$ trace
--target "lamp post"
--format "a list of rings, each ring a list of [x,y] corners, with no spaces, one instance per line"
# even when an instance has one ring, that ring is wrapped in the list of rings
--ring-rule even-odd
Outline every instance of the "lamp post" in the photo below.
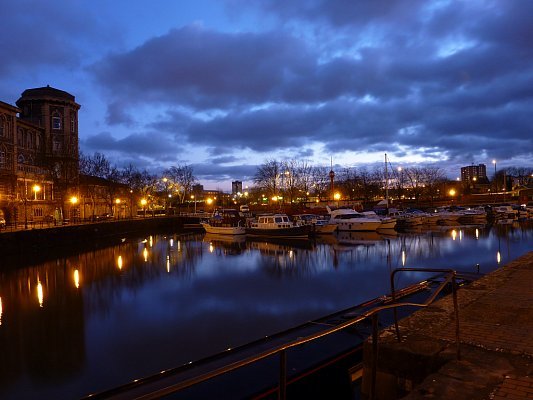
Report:
[[[339,201],[341,197],[340,193],[336,192],[334,195],[334,198],[337,204],[337,207],[339,207]]]
[[[451,198],[451,202],[453,206],[454,198],[455,194],[456,196],[456,190],[453,188],[452,187],[449,191],[449,194]]]
[[[146,210],[147,200],[144,198],[142,198],[140,204],[141,202],[141,205],[143,209],[143,216],[145,219],[146,215]]]
[[[197,209],[197,204],[195,195],[191,195],[191,199],[194,200],[194,212],[196,215]]]
[[[70,199],[71,206],[71,210],[70,214],[71,214],[70,216],[73,222],[75,222],[75,215],[76,215],[74,211],[77,203],[78,203],[78,199],[77,196],[72,196]]]
[[[497,189],[496,173],[496,166],[497,164],[495,159],[493,159],[492,162],[494,165],[494,176],[493,178],[495,186],[495,190],[497,191],[498,187]]]
[[[121,199],[120,198],[116,198],[118,199],[115,199],[115,211],[117,215],[117,219],[120,219],[120,211],[119,207],[121,203]]]

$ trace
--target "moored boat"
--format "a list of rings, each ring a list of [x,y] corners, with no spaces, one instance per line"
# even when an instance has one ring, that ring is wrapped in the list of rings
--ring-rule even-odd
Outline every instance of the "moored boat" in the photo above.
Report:
[[[311,225],[297,225],[291,222],[289,218],[286,214],[271,214],[267,215],[258,215],[256,221],[251,221],[249,225],[246,228],[246,234],[253,236],[279,237],[292,238],[306,238],[309,236],[311,229]]]
[[[377,228],[378,230],[387,229],[394,229],[396,226],[397,222],[396,218],[388,216],[383,216],[379,215],[373,211],[365,211],[360,214],[362,214],[366,216],[366,217],[373,218],[380,221],[381,225]]]
[[[310,234],[331,234],[337,230],[337,225],[324,218],[320,215],[314,214],[297,214],[293,216],[293,220],[296,225],[310,225],[311,229]]]
[[[243,235],[246,233],[245,220],[240,216],[238,211],[233,209],[216,209],[208,220],[200,222],[205,231],[210,234],[227,235]]]
[[[373,218],[370,218],[352,209],[340,208],[332,210],[328,207],[328,211],[330,214],[330,222],[337,224],[337,229],[340,231],[376,231],[381,224],[381,221]]]

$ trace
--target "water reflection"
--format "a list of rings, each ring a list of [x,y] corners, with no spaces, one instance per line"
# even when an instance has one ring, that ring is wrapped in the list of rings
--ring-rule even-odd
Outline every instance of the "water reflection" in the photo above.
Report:
[[[75,398],[190,361],[361,302],[388,292],[390,270],[400,267],[434,267],[486,273],[530,250],[533,229],[530,222],[486,226],[459,226],[398,234],[364,233],[349,232],[302,241],[259,240],[211,235],[154,235],[30,267],[0,272],[0,398]],[[427,277],[412,273],[399,277],[398,287]]]

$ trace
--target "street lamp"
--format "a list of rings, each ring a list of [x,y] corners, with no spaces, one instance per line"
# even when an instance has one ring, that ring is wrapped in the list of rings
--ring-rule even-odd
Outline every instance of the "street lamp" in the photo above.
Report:
[[[72,196],[70,199],[71,206],[71,210],[70,215],[71,213],[71,219],[74,220],[75,218],[75,214],[74,212],[75,208],[74,208],[78,202],[78,197],[76,196]]]
[[[32,188],[32,189],[34,193],[34,200],[37,200],[37,193],[41,191],[41,187],[39,185],[35,184]]]
[[[334,195],[334,198],[337,203],[337,208],[339,205],[339,201],[341,197],[340,193],[336,192]]]
[[[454,197],[456,194],[456,190],[453,188],[451,188],[448,193],[449,193],[449,194],[451,198],[452,205],[453,205]]]
[[[498,187],[497,189],[496,173],[496,168],[497,164],[495,159],[493,159],[492,162],[494,165],[494,175],[493,180],[494,178],[495,188],[497,192]]]
[[[115,199],[115,211],[117,215],[117,219],[121,218],[120,217],[120,213],[119,206],[121,204],[121,200],[122,199],[119,198]]]
[[[197,204],[195,195],[191,195],[191,199],[194,200],[194,212],[196,215],[197,209]]]
[[[143,216],[146,217],[146,210],[147,200],[144,198],[142,198],[140,202],[143,209]]]

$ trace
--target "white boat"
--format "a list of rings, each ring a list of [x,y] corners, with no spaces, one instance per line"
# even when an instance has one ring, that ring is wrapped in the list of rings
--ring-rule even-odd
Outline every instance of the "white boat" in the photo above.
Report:
[[[328,212],[330,215],[330,222],[337,224],[337,229],[340,231],[376,231],[381,224],[381,221],[373,218],[370,218],[352,209],[340,208],[333,210],[327,207]]]
[[[285,214],[269,214],[267,215],[258,215],[256,221],[251,221],[248,227],[246,227],[246,234],[254,236],[276,237],[293,238],[307,238],[311,230],[311,225],[297,225],[290,221],[289,217]]]
[[[417,226],[423,225],[425,219],[422,216],[411,213],[401,211],[393,210],[389,211],[389,215],[397,219],[397,225],[396,225],[399,229],[410,228]]]
[[[453,211],[445,208],[441,208],[435,213],[439,215],[438,223],[441,225],[456,225],[460,222],[458,222],[459,218],[463,215],[462,212],[458,211]]]
[[[331,234],[337,230],[337,224],[331,223],[328,219],[324,219],[323,216],[315,214],[297,214],[293,216],[293,220],[295,224],[300,225],[311,225],[311,234]]]
[[[486,223],[487,218],[487,214],[484,208],[480,207],[476,207],[474,208],[469,208],[462,211],[462,215],[459,218],[459,222],[467,224],[482,224]]]
[[[513,208],[512,206],[508,205],[502,205],[494,208],[493,207],[493,211],[495,214],[496,218],[501,218],[505,219],[516,218],[518,215],[518,211]]]
[[[376,213],[373,211],[365,211],[360,214],[362,214],[370,218],[373,218],[380,221],[382,223],[381,224],[378,228],[379,230],[384,229],[393,229],[395,228],[397,223],[397,219],[393,217],[387,216],[381,216]]]
[[[238,210],[230,209],[216,209],[208,220],[200,222],[205,231],[210,234],[227,235],[242,235],[246,234],[245,221],[239,214]]]

